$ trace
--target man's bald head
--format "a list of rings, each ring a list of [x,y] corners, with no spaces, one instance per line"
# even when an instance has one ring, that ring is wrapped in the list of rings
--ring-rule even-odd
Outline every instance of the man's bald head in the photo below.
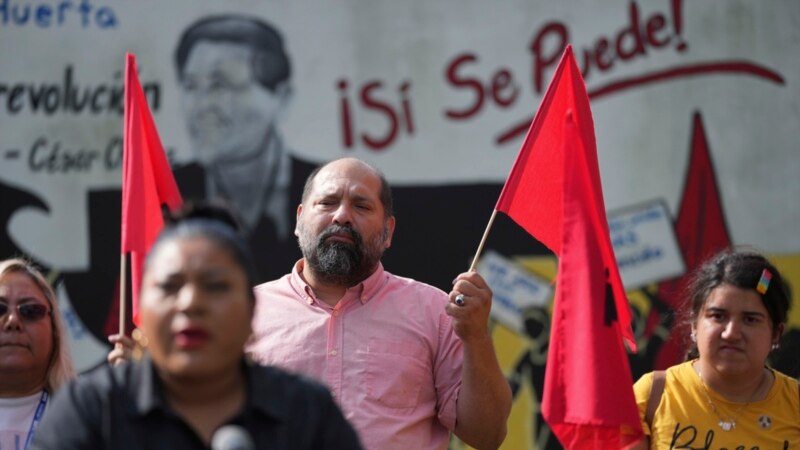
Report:
[[[344,177],[348,173],[367,171],[372,173],[380,183],[380,190],[379,197],[384,209],[384,215],[386,218],[394,216],[392,191],[389,184],[382,172],[365,162],[359,159],[351,157],[347,157],[331,161],[318,167],[308,176],[303,189],[302,201],[304,204],[313,188],[315,181],[320,173],[324,174],[332,172],[337,173],[341,173]]]

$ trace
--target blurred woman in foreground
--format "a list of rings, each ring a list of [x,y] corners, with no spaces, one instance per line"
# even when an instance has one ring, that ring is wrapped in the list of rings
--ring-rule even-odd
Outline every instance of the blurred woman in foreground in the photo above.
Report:
[[[145,262],[140,299],[140,323],[149,349],[141,362],[101,367],[70,384],[57,397],[33,444],[35,448],[61,448],[169,449],[208,448],[222,433],[216,433],[224,425],[235,425],[239,439],[250,440],[251,448],[290,449],[356,449],[360,447],[354,431],[345,420],[326,389],[314,383],[274,368],[253,365],[245,360],[243,347],[250,334],[254,300],[252,292],[253,271],[250,257],[241,239],[230,225],[206,216],[209,211],[199,211],[166,228],[153,246]]]
[[[800,392],[796,380],[766,366],[767,358],[771,350],[777,349],[787,318],[790,302],[782,276],[768,260],[759,254],[750,252],[725,251],[698,268],[690,288],[689,319],[692,345],[687,362],[645,375],[633,386],[647,439],[636,449],[701,448],[742,448],[781,449],[794,448],[800,441]]]
[[[54,391],[74,374],[57,303],[54,292],[41,273],[28,262],[22,259],[8,259],[0,262],[0,449],[10,448],[23,449],[27,447]]]

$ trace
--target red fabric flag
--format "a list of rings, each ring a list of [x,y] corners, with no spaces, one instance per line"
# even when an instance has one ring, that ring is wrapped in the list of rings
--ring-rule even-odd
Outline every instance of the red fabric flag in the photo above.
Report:
[[[559,256],[559,264],[550,345],[548,355],[542,408],[545,419],[561,442],[568,449],[619,449],[634,443],[643,437],[632,387],[633,382],[623,342],[623,336],[635,350],[627,300],[611,245],[602,193],[591,112],[585,86],[569,45],[563,55],[498,201],[497,210],[504,212]]]
[[[142,88],[139,82],[134,54],[126,54],[124,105],[123,155],[121,242],[122,253],[131,252],[131,260],[133,320],[138,326],[138,298],[144,257],[163,226],[161,205],[166,204],[173,210],[181,205],[182,199],[165,154]]]
[[[697,112],[693,119],[693,128],[690,158],[679,211],[675,223],[675,230],[686,268],[685,276],[658,284],[658,296],[674,310],[678,309],[684,298],[684,290],[692,272],[708,258],[731,245],[719,191],[701,116]],[[685,351],[684,337],[688,335],[687,327],[679,323],[672,328],[668,339],[659,352],[654,365],[655,369],[664,369],[683,360]],[[651,322],[658,319],[651,316]]]

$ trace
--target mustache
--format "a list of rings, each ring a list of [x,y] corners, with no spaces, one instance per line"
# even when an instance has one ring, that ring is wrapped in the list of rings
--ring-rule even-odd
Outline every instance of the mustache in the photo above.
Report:
[[[327,228],[320,234],[318,242],[321,246],[329,237],[340,234],[347,234],[353,241],[356,247],[360,247],[363,241],[361,235],[354,229],[349,225],[343,225],[333,224]]]

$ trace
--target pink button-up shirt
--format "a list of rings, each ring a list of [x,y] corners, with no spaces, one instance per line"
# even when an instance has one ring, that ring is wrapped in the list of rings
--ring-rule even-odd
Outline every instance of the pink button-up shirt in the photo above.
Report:
[[[302,270],[302,259],[289,275],[255,287],[257,302],[253,324],[254,336],[247,349],[256,361],[277,366],[315,378],[329,387],[347,418],[358,432],[365,448],[377,450],[404,449],[446,449],[456,418],[456,403],[461,383],[462,344],[453,331],[451,319],[445,312],[448,295],[429,285],[387,273],[381,266],[362,283],[349,289],[334,308],[318,300],[299,274]]]

